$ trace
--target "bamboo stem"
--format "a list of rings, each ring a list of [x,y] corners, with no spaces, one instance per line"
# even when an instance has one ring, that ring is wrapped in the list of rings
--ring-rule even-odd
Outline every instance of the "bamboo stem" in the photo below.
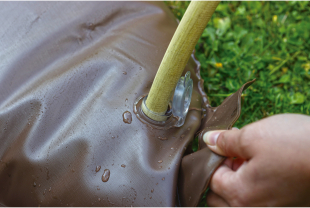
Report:
[[[146,101],[146,105],[148,109],[158,114],[165,114],[171,97],[178,81],[181,76],[184,69],[198,40],[220,1],[192,1],[188,7],[171,41],[160,65],[149,93]],[[162,117],[151,114],[145,109],[142,107],[143,112],[149,117],[156,121],[163,121]]]

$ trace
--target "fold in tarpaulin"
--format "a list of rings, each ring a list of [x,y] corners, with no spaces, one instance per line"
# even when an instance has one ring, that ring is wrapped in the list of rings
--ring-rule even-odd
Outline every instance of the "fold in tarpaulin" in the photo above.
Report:
[[[246,83],[235,93],[226,98],[220,106],[216,107],[210,107],[207,103],[206,112],[202,119],[201,130],[196,133],[199,133],[198,142],[199,146],[198,151],[184,156],[182,159],[178,182],[179,200],[180,205],[185,206],[197,206],[203,194],[207,189],[212,175],[216,168],[224,161],[225,157],[215,154],[209,150],[203,140],[203,136],[206,131],[231,129],[234,124],[240,115],[241,111],[241,95],[244,90],[254,82],[254,80]]]
[[[190,108],[184,125],[180,128],[161,129],[151,128],[139,120],[133,110],[134,103],[139,96],[147,94],[166,49],[177,26],[174,16],[164,4],[160,2],[1,2],[0,9],[1,28],[0,33],[0,183],[0,204],[6,206],[196,206],[213,172],[223,159],[211,152],[202,144],[199,151],[182,157],[195,134],[200,132],[200,143],[202,134],[207,130],[230,128],[239,116],[241,88],[237,93],[226,99],[220,107],[213,108],[208,104],[207,97],[203,89],[203,81],[199,74],[199,65],[192,57],[183,73],[191,71],[194,87]]]

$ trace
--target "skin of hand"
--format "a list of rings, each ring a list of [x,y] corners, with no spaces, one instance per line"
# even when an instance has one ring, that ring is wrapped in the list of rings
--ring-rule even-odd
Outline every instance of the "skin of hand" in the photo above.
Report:
[[[210,206],[310,206],[310,116],[291,114],[282,114],[269,117],[248,125],[239,130],[237,129],[218,131],[210,131],[203,135],[203,139],[211,150],[216,153],[228,157],[225,161],[215,172],[210,183],[210,189],[207,195],[207,204]]]

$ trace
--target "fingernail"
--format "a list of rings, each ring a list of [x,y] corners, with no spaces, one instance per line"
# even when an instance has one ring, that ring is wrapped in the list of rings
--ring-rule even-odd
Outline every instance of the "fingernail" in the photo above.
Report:
[[[215,146],[216,144],[216,140],[217,142],[218,137],[221,132],[215,131],[210,131],[206,133],[203,136],[203,141],[208,145]]]

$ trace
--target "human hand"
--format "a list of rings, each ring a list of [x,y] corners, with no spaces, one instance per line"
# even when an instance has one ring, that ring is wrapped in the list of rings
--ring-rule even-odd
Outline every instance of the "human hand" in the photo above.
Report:
[[[291,114],[283,114],[270,117],[256,122],[246,126],[240,130],[236,129],[224,131],[211,131],[206,133],[203,137],[209,148],[214,152],[228,157],[225,161],[223,165],[216,170],[210,182],[210,190],[207,196],[207,204],[210,206],[310,206],[310,116]]]

